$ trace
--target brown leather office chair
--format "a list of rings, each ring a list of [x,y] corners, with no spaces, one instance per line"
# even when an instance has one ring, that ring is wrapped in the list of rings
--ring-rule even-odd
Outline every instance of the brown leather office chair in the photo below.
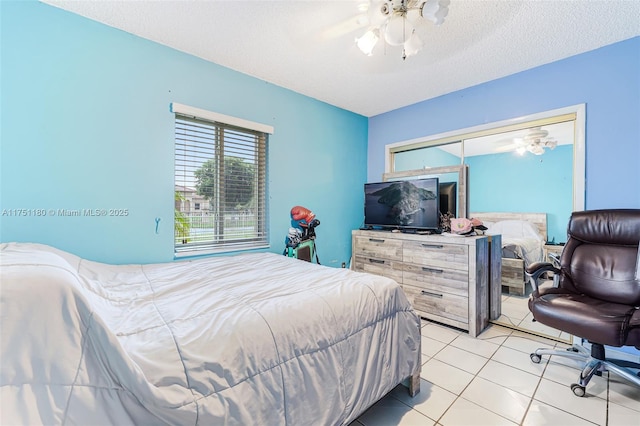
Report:
[[[542,355],[553,355],[581,359],[586,361],[578,382],[570,386],[576,396],[584,396],[586,387],[593,375],[601,375],[601,371],[611,371],[640,387],[639,364],[622,360],[606,359],[605,346],[617,347],[634,346],[640,350],[640,209],[619,209],[573,212],[568,227],[568,240],[560,258],[560,269],[548,263],[531,264],[526,271],[533,288],[528,304],[536,321],[591,342],[591,352],[581,345],[575,345],[567,350],[538,349],[530,355],[532,361],[539,364]],[[550,270],[559,275],[552,287],[538,287],[542,275]]]

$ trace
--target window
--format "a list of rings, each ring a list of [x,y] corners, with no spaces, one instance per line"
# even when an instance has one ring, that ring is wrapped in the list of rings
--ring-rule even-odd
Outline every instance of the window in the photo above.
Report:
[[[268,246],[266,194],[266,149],[268,133],[201,117],[209,115],[215,118],[228,118],[230,122],[236,119],[172,103],[172,108],[175,113],[175,249],[176,255],[203,252],[241,250]],[[185,109],[187,113],[200,112],[199,116],[182,113]]]

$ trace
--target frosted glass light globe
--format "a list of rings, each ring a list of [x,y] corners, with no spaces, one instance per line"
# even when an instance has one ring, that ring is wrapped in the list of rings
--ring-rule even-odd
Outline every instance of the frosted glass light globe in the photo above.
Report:
[[[414,56],[416,54],[423,48],[424,44],[423,40],[414,32],[408,40],[404,44],[404,54],[408,57]]]
[[[369,30],[361,37],[356,40],[357,46],[362,52],[368,56],[372,56],[372,51],[377,43],[379,38],[377,30]]]
[[[393,15],[389,20],[386,25],[384,32],[385,41],[390,45],[395,46],[401,45],[410,38],[414,28],[402,15]]]

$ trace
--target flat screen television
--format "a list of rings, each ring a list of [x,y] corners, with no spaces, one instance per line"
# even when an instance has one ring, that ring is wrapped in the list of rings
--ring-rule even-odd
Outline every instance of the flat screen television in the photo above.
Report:
[[[439,213],[439,181],[437,177],[429,178],[373,183],[364,183],[365,201],[364,210],[365,218],[364,222],[365,228],[373,228],[377,227],[386,228],[423,230],[438,230],[440,220]]]
[[[444,215],[444,214],[451,213],[455,217],[457,217],[457,182],[439,182],[439,199],[440,213]]]

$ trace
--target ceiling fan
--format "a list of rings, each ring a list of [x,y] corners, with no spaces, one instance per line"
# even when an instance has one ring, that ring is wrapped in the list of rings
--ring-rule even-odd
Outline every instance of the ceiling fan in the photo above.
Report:
[[[553,137],[548,137],[549,132],[539,126],[528,129],[524,136],[513,138],[511,143],[505,146],[496,148],[496,152],[506,152],[515,150],[518,154],[522,155],[526,152],[530,152],[535,155],[541,155],[545,152],[545,148],[552,150],[557,146],[557,142]]]
[[[418,53],[425,45],[429,25],[441,26],[449,12],[450,0],[357,0],[357,15],[350,16],[322,31],[323,38],[328,39],[340,37],[360,29],[359,35],[354,40],[356,45],[364,55],[372,56],[375,45],[394,46],[402,46],[402,60]]]

